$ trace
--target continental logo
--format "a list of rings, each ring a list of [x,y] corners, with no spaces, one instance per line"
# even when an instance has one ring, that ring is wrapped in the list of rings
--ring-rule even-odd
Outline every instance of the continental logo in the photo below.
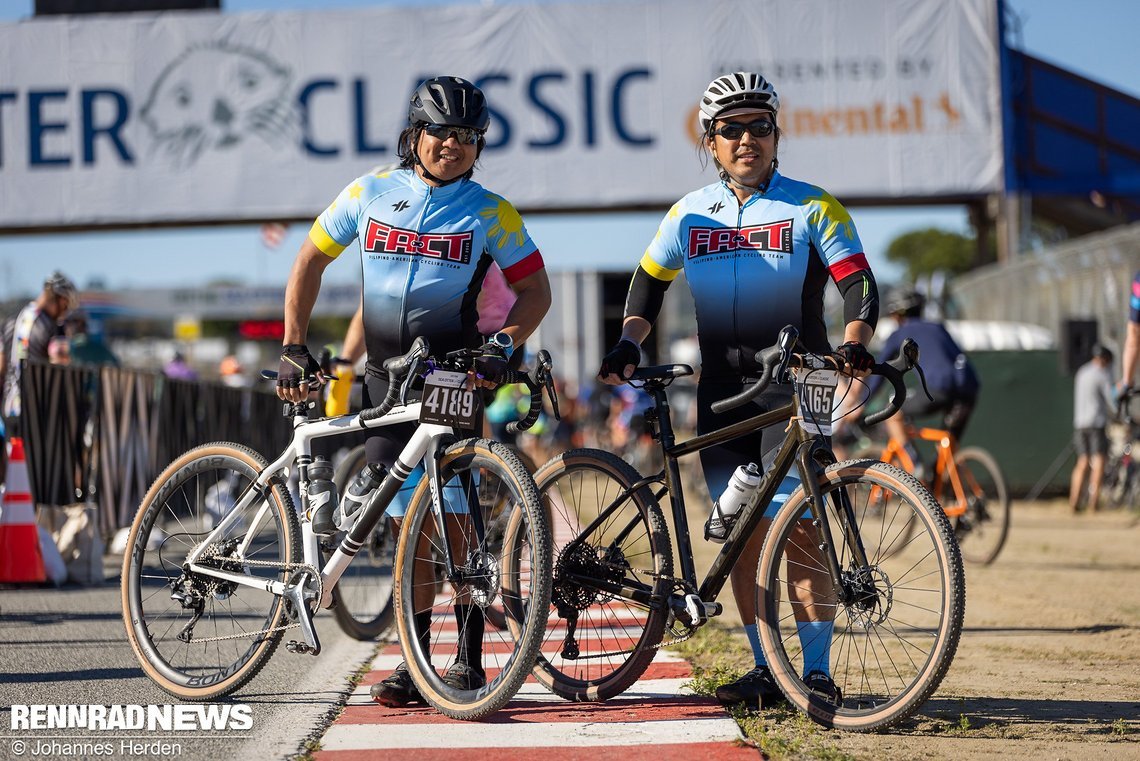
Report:
[[[370,217],[367,224],[363,244],[364,250],[369,253],[384,253],[426,257],[454,263],[465,264],[470,263],[473,244],[473,233],[469,231],[457,233],[420,233],[391,226]]]
[[[689,229],[688,259],[740,250],[784,253],[789,254],[793,252],[792,235],[793,220],[789,219],[761,225],[743,228],[709,227],[694,227]]]

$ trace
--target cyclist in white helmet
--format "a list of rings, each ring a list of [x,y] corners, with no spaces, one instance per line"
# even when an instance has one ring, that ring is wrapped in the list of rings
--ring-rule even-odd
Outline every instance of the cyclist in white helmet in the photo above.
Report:
[[[711,403],[737,394],[759,374],[755,352],[775,343],[779,330],[789,323],[799,329],[801,342],[813,353],[831,353],[823,316],[823,294],[829,278],[836,283],[844,299],[843,344],[834,352],[854,372],[865,375],[874,361],[866,349],[878,317],[878,290],[850,215],[836,199],[817,186],[785,177],[777,171],[779,98],[771,84],[758,73],[736,72],[714,78],[700,100],[698,118],[705,146],[718,172],[719,180],[684,197],[669,211],[634,273],[627,300],[621,340],[602,361],[598,377],[610,384],[624,383],[639,363],[641,342],[648,336],[670,282],[683,270],[695,301],[702,363],[698,391],[698,434],[717,430],[790,402],[791,388],[773,385],[751,404],[723,414],[712,413]],[[717,689],[720,701],[766,707],[784,699],[767,667],[757,633],[754,592],[758,556],[772,516],[799,483],[791,474],[782,485],[732,573],[732,588],[755,659],[756,668],[737,681]],[[784,424],[700,452],[710,495],[722,494],[734,469],[749,462],[770,463],[784,437]],[[831,677],[829,661],[833,610],[817,611],[813,620],[796,621],[804,654],[804,681],[812,690],[839,705],[841,693]],[[831,584],[826,577],[805,583]]]

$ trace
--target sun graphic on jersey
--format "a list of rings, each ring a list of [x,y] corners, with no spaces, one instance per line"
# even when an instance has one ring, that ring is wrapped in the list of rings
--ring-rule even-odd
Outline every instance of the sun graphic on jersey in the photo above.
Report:
[[[812,224],[817,226],[826,219],[827,225],[823,233],[823,238],[831,238],[841,226],[846,239],[854,241],[855,233],[852,218],[845,208],[832,195],[820,189],[818,195],[810,195],[804,198],[804,203],[815,202],[815,206],[808,216],[808,221]]]
[[[496,204],[492,207],[488,207],[479,212],[480,216],[490,221],[486,233],[489,240],[495,241],[497,248],[502,249],[509,243],[514,247],[520,247],[524,241],[523,220],[513,206],[503,198],[488,193],[487,198]]]

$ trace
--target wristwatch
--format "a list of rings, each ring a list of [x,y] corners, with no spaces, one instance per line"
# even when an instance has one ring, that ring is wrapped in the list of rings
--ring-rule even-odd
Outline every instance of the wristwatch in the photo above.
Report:
[[[506,356],[509,359],[513,353],[514,345],[512,337],[503,331],[499,331],[489,338],[489,342],[494,344],[503,349]]]

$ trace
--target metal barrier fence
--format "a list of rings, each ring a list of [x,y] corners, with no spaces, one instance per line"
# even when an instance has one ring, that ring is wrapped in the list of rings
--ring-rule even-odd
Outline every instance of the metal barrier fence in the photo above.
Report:
[[[954,297],[966,317],[972,320],[1001,320],[1031,323],[1047,328],[1062,342],[1061,328],[1063,321],[1073,319],[1097,320],[1100,340],[1118,351],[1123,345],[1123,333],[1127,319],[1131,280],[1140,266],[1140,223],[1078,238],[1037,253],[1027,254],[1017,261],[982,268],[956,278],[953,284]]]
[[[271,391],[227,387],[217,383],[175,381],[157,373],[109,367],[73,367],[30,362],[25,365],[21,378],[24,434],[32,496],[38,504],[61,505],[90,500],[98,505],[100,529],[106,536],[129,524],[153,479],[171,461],[193,446],[221,440],[244,444],[269,457],[279,453],[291,436],[291,423],[281,415],[281,403]]]

